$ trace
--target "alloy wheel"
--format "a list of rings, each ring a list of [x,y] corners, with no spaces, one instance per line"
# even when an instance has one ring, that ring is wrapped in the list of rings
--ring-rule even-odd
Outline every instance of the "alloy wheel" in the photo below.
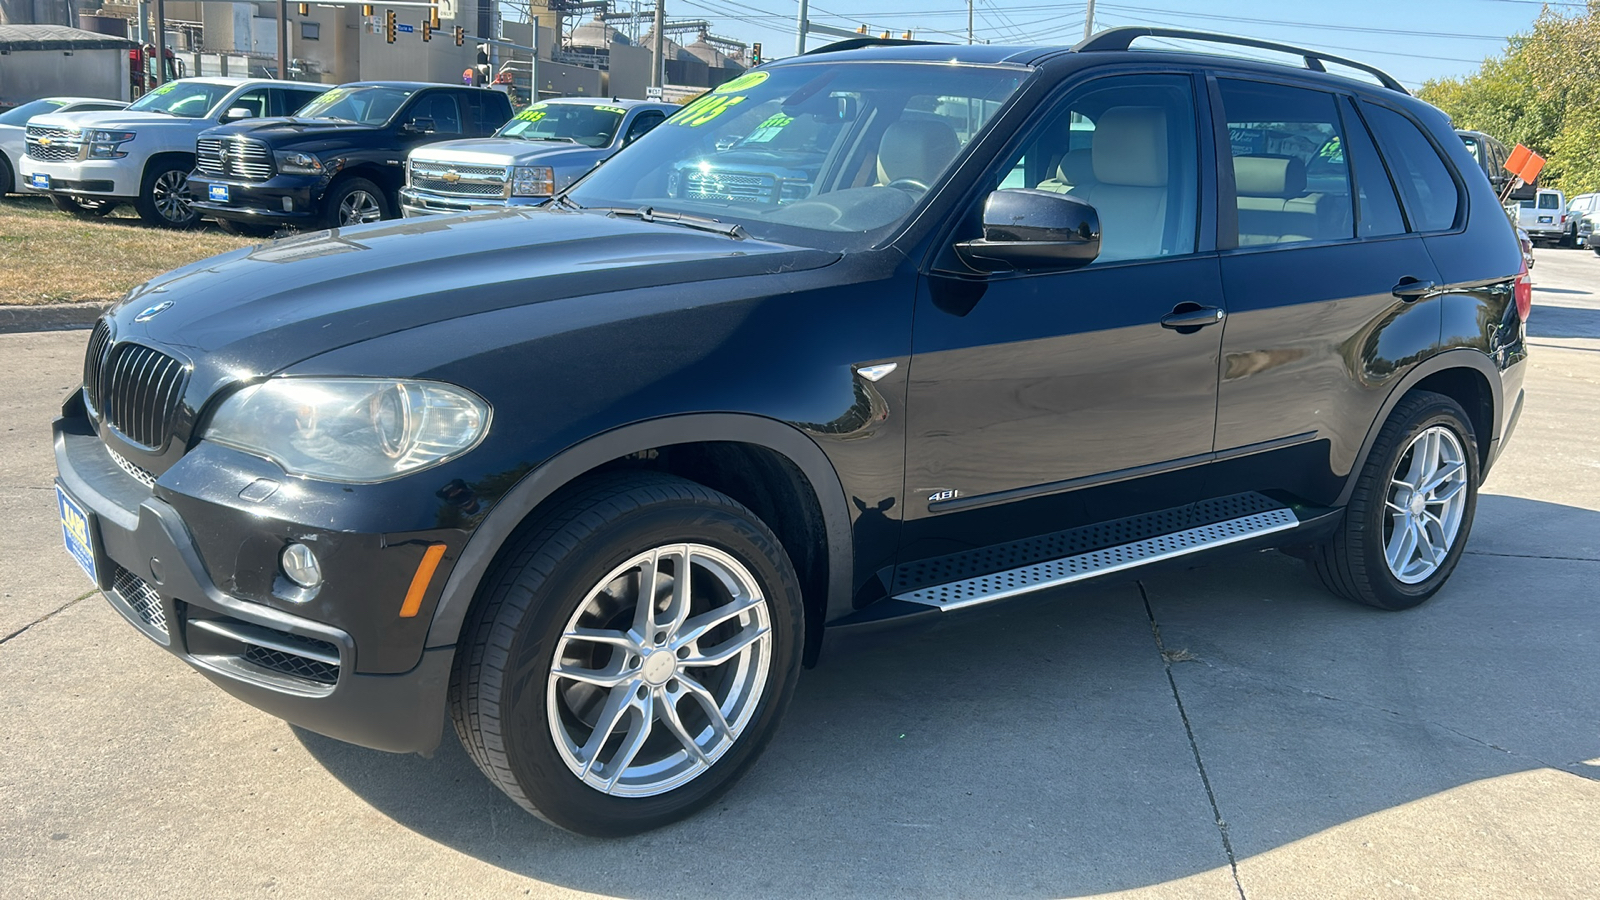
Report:
[[[354,190],[341,200],[339,208],[339,221],[341,225],[353,225],[380,221],[382,217],[382,208],[376,197],[364,190]]]
[[[165,220],[175,223],[185,222],[192,217],[191,198],[188,191],[186,173],[176,170],[170,170],[159,175],[152,184],[151,197],[158,212]]]
[[[1384,535],[1385,556],[1391,573],[1402,583],[1415,584],[1426,580],[1444,563],[1459,532],[1466,503],[1469,472],[1465,452],[1458,436],[1448,427],[1436,425],[1419,432],[1401,456],[1388,489]]]
[[[614,569],[589,592],[566,625],[557,645],[547,682],[549,727],[561,759],[586,785],[615,797],[655,796],[678,788],[704,773],[735,744],[760,707],[774,650],[768,603],[751,571],[729,554],[704,544],[672,544],[640,553]]]

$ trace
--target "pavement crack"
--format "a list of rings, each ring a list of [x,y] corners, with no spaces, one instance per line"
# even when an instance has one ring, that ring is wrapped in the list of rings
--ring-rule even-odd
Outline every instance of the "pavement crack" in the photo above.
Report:
[[[1505,558],[1537,559],[1552,560],[1600,562],[1600,558],[1576,556],[1507,553],[1485,551],[1465,550],[1464,554]]]
[[[1137,584],[1148,616],[1157,651],[1162,661],[1165,674],[1185,731],[1192,754],[1218,830],[1222,846],[1226,855],[1236,890],[1241,900],[1247,900],[1238,872],[1237,859],[1232,845],[1227,823],[1222,815],[1188,716],[1172,671],[1172,657],[1165,648],[1158,623],[1156,619],[1143,582],[1138,580]]]
[[[99,588],[94,588],[71,600],[54,610],[3,637],[0,637],[0,646],[19,636],[34,627],[54,617],[72,606],[93,595],[99,593]]]

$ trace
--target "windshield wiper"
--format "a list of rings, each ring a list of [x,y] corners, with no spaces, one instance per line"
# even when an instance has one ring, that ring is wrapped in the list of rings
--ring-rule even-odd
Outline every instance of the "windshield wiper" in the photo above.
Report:
[[[579,143],[576,139],[568,137],[550,136],[532,136],[523,138],[527,140],[545,141],[554,142]]]
[[[719,234],[738,240],[743,240],[749,236],[740,224],[729,225],[712,218],[673,212],[658,212],[649,206],[636,208],[604,207],[587,207],[589,211],[604,212],[609,216],[635,218],[647,223],[659,222],[679,225],[696,230]]]

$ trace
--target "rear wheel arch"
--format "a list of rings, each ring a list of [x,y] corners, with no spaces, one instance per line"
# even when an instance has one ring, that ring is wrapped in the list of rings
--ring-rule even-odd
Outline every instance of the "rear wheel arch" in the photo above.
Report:
[[[553,498],[588,475],[633,458],[638,459],[663,450],[693,448],[693,453],[680,453],[669,466],[653,468],[696,480],[745,504],[775,532],[788,551],[805,590],[807,663],[814,661],[828,610],[849,602],[853,562],[851,521],[842,485],[827,456],[808,436],[787,424],[763,417],[731,414],[694,414],[650,420],[603,433],[565,450],[524,476],[495,506],[470,537],[447,580],[432,621],[426,645],[431,648],[455,644],[480,588],[504,546]],[[809,528],[796,504],[814,503],[816,529]],[[743,461],[743,466],[718,466],[731,459]]]
[[[1504,407],[1503,388],[1499,372],[1490,358],[1478,350],[1459,348],[1438,354],[1419,363],[1392,389],[1369,428],[1336,505],[1343,506],[1349,503],[1358,477],[1383,427],[1403,399],[1414,391],[1422,390],[1442,394],[1456,400],[1468,414],[1476,433],[1476,449],[1481,463],[1486,460],[1493,443],[1500,438],[1500,412]]]

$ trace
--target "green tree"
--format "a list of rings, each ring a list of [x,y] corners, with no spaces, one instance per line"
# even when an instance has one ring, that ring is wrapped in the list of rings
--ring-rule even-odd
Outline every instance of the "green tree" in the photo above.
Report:
[[[1546,7],[1530,33],[1511,37],[1503,54],[1487,59],[1476,73],[1460,78],[1429,80],[1418,95],[1448,113],[1459,128],[1483,131],[1508,143],[1523,143],[1548,159],[1540,184],[1560,188],[1569,195],[1600,190],[1600,0],[1589,0],[1586,9],[1566,13]]]

